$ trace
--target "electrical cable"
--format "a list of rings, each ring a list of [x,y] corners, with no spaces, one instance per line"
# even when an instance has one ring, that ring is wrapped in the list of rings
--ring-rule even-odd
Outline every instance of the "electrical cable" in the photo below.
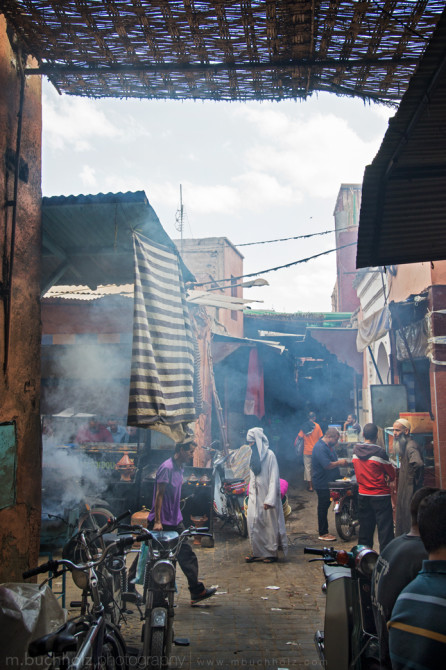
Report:
[[[348,229],[353,226],[345,226],[347,227],[329,230],[320,232],[302,235],[284,238],[280,238],[276,239],[238,244],[234,244],[235,247],[241,247],[262,244],[293,240],[309,238],[316,236],[320,236],[336,232],[342,232]]]
[[[298,236],[261,241],[247,243],[237,244],[233,245],[236,247],[241,247],[254,245],[285,241],[308,238],[315,236],[319,236],[328,234],[337,231],[333,230],[329,230],[321,232],[303,235]]]
[[[305,263],[316,258],[329,254],[347,247],[353,246],[357,244],[357,241],[332,249],[320,253],[306,258],[295,261],[279,266],[256,272],[219,280],[213,280],[205,282],[190,282],[194,287],[203,286],[210,284],[215,284],[219,282],[229,282],[240,279],[252,277],[264,274],[293,266],[299,264]],[[231,283],[226,286],[221,286],[220,289],[231,288]]]

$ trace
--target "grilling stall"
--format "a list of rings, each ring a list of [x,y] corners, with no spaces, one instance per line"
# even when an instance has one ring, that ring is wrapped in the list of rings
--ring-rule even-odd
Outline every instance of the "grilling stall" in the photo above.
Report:
[[[197,413],[195,402],[196,371],[200,364],[194,353],[193,336],[183,281],[193,281],[193,277],[182,261],[175,246],[163,229],[144,192],[43,198],[43,221],[42,324],[42,411],[50,428],[44,436],[45,468],[55,479],[58,465],[68,468],[67,477],[78,482],[78,500],[93,493],[94,502],[108,504],[112,512],[151,506],[156,467],[173,453],[174,445],[194,430]],[[184,481],[185,520],[207,517],[206,525],[212,526],[212,473],[206,468],[186,469]],[[128,444],[117,444],[101,441],[83,444],[75,439],[76,429],[92,415],[104,423],[111,417],[118,417],[133,433]]]

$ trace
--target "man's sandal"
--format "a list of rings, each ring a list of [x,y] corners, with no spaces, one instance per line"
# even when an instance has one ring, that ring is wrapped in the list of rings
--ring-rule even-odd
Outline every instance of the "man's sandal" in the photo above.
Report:
[[[262,562],[266,564],[274,563],[278,561],[278,558],[276,557],[267,557],[263,559],[262,558]]]
[[[262,561],[263,560],[259,557],[253,556],[249,556],[245,557],[245,563],[250,563]]]

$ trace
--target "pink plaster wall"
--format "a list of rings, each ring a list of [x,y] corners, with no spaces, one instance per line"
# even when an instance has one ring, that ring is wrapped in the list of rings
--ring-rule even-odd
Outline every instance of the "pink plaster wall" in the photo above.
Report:
[[[16,505],[0,510],[0,581],[22,581],[21,574],[27,567],[36,565],[39,551],[41,475],[40,408],[40,307],[39,290],[40,268],[41,175],[41,77],[27,77],[25,89],[22,132],[21,157],[29,167],[28,184],[19,179],[12,285],[9,357],[5,371],[4,309],[0,309],[0,422],[15,422],[17,439]],[[6,149],[16,149],[17,117],[19,106],[20,81],[16,67],[16,55],[9,44],[4,16],[0,16],[0,154],[2,158],[0,172],[0,199],[3,207],[0,222],[1,281],[4,287],[9,279],[4,264],[10,262],[12,207],[2,203],[13,199],[14,172],[6,167],[4,158]],[[32,61],[28,59],[27,65],[32,66]]]
[[[408,298],[411,294],[417,294],[427,289],[431,284],[431,268],[430,263],[416,263],[412,264],[398,265],[396,276],[391,278],[389,296],[388,300],[398,302],[403,301]]]

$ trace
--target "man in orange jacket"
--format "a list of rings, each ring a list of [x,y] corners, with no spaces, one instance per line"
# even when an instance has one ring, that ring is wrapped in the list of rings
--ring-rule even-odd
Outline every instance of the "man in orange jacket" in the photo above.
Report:
[[[310,412],[308,415],[308,419],[303,425],[295,441],[296,450],[299,457],[303,452],[304,474],[304,479],[307,483],[307,488],[309,491],[313,491],[312,479],[312,454],[314,446],[323,435],[323,433],[318,423],[316,423],[316,416],[314,412]]]

